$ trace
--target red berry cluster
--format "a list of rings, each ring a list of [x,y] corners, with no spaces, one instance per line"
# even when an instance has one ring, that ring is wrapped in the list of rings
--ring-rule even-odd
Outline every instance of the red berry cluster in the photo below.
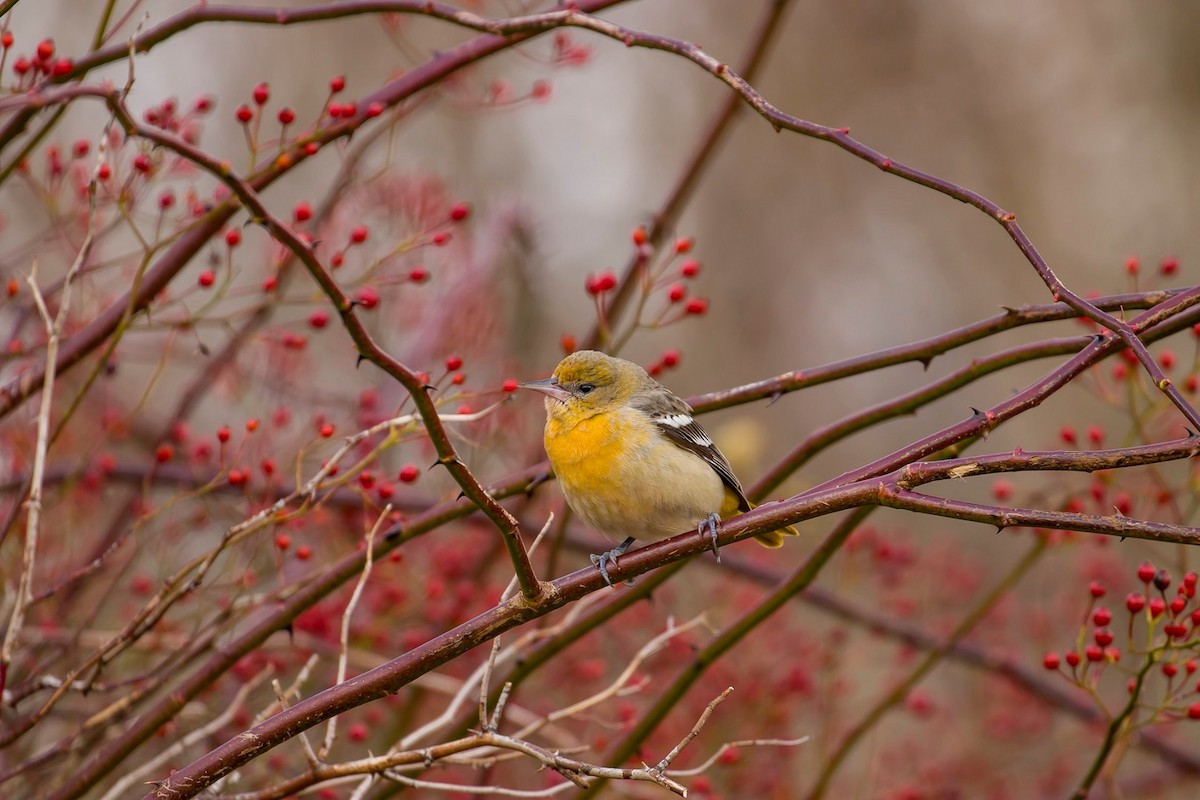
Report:
[[[1119,613],[1097,603],[1108,593],[1102,584],[1094,581],[1089,587],[1090,602],[1076,645],[1062,654],[1050,651],[1042,658],[1045,669],[1060,672],[1081,687],[1094,688],[1108,667],[1128,676],[1127,691],[1138,695],[1159,721],[1183,717],[1200,720],[1200,683],[1194,684],[1182,678],[1191,678],[1197,671],[1200,652],[1200,603],[1196,603],[1197,573],[1189,570],[1172,592],[1173,578],[1169,571],[1145,561],[1135,571],[1143,590],[1129,593],[1124,600],[1124,652],[1115,645],[1116,635],[1111,627]],[[1167,682],[1161,696],[1147,697],[1146,682],[1152,672],[1158,672]]]

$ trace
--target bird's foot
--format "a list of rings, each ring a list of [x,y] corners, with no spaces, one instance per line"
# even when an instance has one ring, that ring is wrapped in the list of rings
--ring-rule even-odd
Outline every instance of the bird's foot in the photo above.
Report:
[[[617,558],[621,555],[625,553],[635,540],[633,537],[629,537],[619,545],[606,552],[599,554],[592,554],[590,557],[592,564],[596,566],[601,576],[609,587],[613,585],[612,581],[607,569],[608,562],[616,566]]]
[[[700,536],[707,536],[710,541],[712,550],[718,562],[720,562],[720,556],[718,544],[718,532],[721,520],[717,513],[712,513],[698,525],[697,531]]]

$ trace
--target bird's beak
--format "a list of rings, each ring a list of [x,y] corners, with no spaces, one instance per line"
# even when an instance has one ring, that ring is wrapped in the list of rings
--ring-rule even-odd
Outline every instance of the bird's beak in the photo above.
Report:
[[[570,392],[559,385],[557,378],[552,377],[545,379],[530,381],[519,384],[519,388],[523,388],[533,390],[544,394],[559,401],[565,401],[571,396]]]

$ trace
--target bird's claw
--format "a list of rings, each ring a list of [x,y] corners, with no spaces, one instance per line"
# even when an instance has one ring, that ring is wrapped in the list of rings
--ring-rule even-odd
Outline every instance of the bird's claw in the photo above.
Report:
[[[607,569],[607,563],[611,561],[615,566],[616,562],[616,557],[611,550],[601,554],[591,554],[590,559],[593,565],[597,567],[600,574],[608,586],[612,586],[613,583]]]
[[[698,525],[697,531],[699,535],[709,537],[711,544],[711,548],[715,556],[718,563],[720,563],[720,556],[718,544],[718,531],[720,523],[720,518],[716,513],[712,513]]]
[[[601,554],[592,554],[590,557],[592,564],[596,566],[600,574],[604,580],[609,586],[613,585],[612,581],[607,569],[607,564],[612,563],[615,567],[618,557],[626,552],[635,540],[633,537],[628,537],[622,543],[608,551]],[[632,584],[632,580],[626,582],[628,586]]]

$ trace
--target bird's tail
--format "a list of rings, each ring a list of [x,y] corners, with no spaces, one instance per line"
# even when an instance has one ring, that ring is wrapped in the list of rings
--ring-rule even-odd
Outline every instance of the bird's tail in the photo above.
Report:
[[[755,540],[762,546],[772,549],[782,547],[785,536],[798,536],[800,532],[793,526],[787,527],[756,535]],[[752,509],[755,506],[751,504]]]

